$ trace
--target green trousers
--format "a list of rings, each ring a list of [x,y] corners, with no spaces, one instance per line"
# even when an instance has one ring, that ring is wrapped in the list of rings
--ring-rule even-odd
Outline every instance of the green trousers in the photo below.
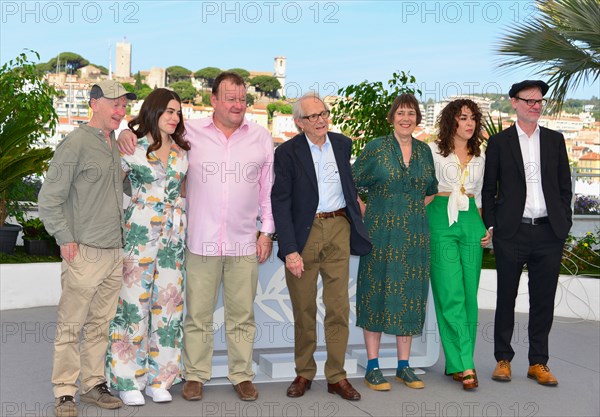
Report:
[[[454,373],[475,368],[473,359],[478,323],[478,308],[477,295],[481,269],[483,251],[480,241],[485,235],[485,228],[473,198],[469,198],[469,211],[460,211],[458,221],[449,227],[447,209],[448,197],[437,196],[427,207],[430,228],[431,270],[431,283],[440,335],[446,359],[446,373]]]

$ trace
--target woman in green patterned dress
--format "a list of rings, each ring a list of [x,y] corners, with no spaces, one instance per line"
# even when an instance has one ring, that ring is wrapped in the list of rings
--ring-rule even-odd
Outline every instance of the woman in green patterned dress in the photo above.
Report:
[[[425,206],[437,192],[437,183],[431,150],[426,144],[413,138],[412,134],[422,118],[416,98],[410,94],[402,94],[394,100],[388,116],[388,121],[393,127],[393,132],[386,136],[375,139],[367,144],[353,166],[353,173],[357,187],[361,187],[368,191],[368,202],[364,221],[373,244],[373,250],[367,255],[361,257],[358,274],[356,302],[357,325],[363,329],[368,358],[365,382],[373,390],[384,391],[391,388],[379,369],[378,357],[382,332],[396,336],[398,363],[396,378],[411,388],[423,388],[424,384],[414,373],[408,362],[413,334],[422,334],[429,286],[429,235],[428,222]]]

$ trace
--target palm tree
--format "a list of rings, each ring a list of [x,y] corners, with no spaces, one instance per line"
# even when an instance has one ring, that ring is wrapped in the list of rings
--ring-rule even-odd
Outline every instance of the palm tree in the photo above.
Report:
[[[540,13],[524,24],[511,27],[498,46],[497,51],[505,57],[499,67],[541,67],[536,73],[550,75],[548,83],[551,88],[552,109],[559,112],[568,91],[577,88],[581,82],[595,83],[600,75],[600,0],[535,0]]]

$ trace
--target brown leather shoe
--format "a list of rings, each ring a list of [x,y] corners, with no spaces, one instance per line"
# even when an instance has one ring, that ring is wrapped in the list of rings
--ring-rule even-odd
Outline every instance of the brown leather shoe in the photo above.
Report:
[[[494,370],[492,375],[492,379],[498,381],[502,382],[506,382],[511,381],[511,369],[510,362],[506,360],[499,360]]]
[[[185,400],[190,401],[198,401],[202,399],[203,389],[203,383],[198,381],[186,381],[183,387],[182,396]]]
[[[556,378],[550,371],[546,364],[535,364],[528,367],[527,377],[531,379],[535,379],[539,384],[549,386],[555,386],[559,384]]]
[[[334,393],[340,395],[344,399],[353,401],[357,401],[361,399],[361,395],[355,390],[347,379],[345,379],[333,384],[328,384],[328,393]]]
[[[258,397],[258,393],[252,381],[245,381],[233,386],[241,401],[255,401]]]
[[[297,376],[290,386],[288,388],[286,394],[288,397],[295,398],[303,396],[308,389],[309,391],[313,382],[301,376]]]

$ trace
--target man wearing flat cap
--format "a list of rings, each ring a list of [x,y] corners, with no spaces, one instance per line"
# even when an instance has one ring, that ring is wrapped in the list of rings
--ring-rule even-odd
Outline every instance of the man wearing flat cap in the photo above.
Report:
[[[490,138],[487,144],[484,182],[482,192],[483,214],[484,223],[492,233],[497,268],[497,299],[494,332],[494,352],[497,363],[491,379],[504,382],[512,380],[510,363],[515,354],[510,344],[513,334],[515,301],[523,267],[527,264],[529,285],[529,366],[527,376],[543,385],[554,386],[559,383],[547,366],[548,358],[548,339],[553,320],[554,302],[564,243],[572,224],[571,200],[572,196],[570,170],[564,139],[561,133],[539,126],[538,121],[545,103],[543,97],[549,87],[545,82],[538,80],[526,80],[512,86],[508,94],[518,117],[515,124]]]
[[[108,342],[108,326],[115,314],[122,280],[123,260],[122,222],[123,218],[123,192],[119,153],[114,134],[125,115],[128,99],[135,99],[136,95],[128,92],[117,81],[105,80],[92,86],[89,103],[93,113],[89,123],[83,124],[62,140],[57,147],[39,195],[39,214],[48,232],[56,238],[62,256],[61,279],[62,292],[58,307],[57,328],[54,347],[54,361],[52,378],[56,416],[77,416],[77,410],[74,399],[80,381],[80,400],[102,408],[113,409],[121,407],[123,403],[109,393],[104,374],[104,360]]]

